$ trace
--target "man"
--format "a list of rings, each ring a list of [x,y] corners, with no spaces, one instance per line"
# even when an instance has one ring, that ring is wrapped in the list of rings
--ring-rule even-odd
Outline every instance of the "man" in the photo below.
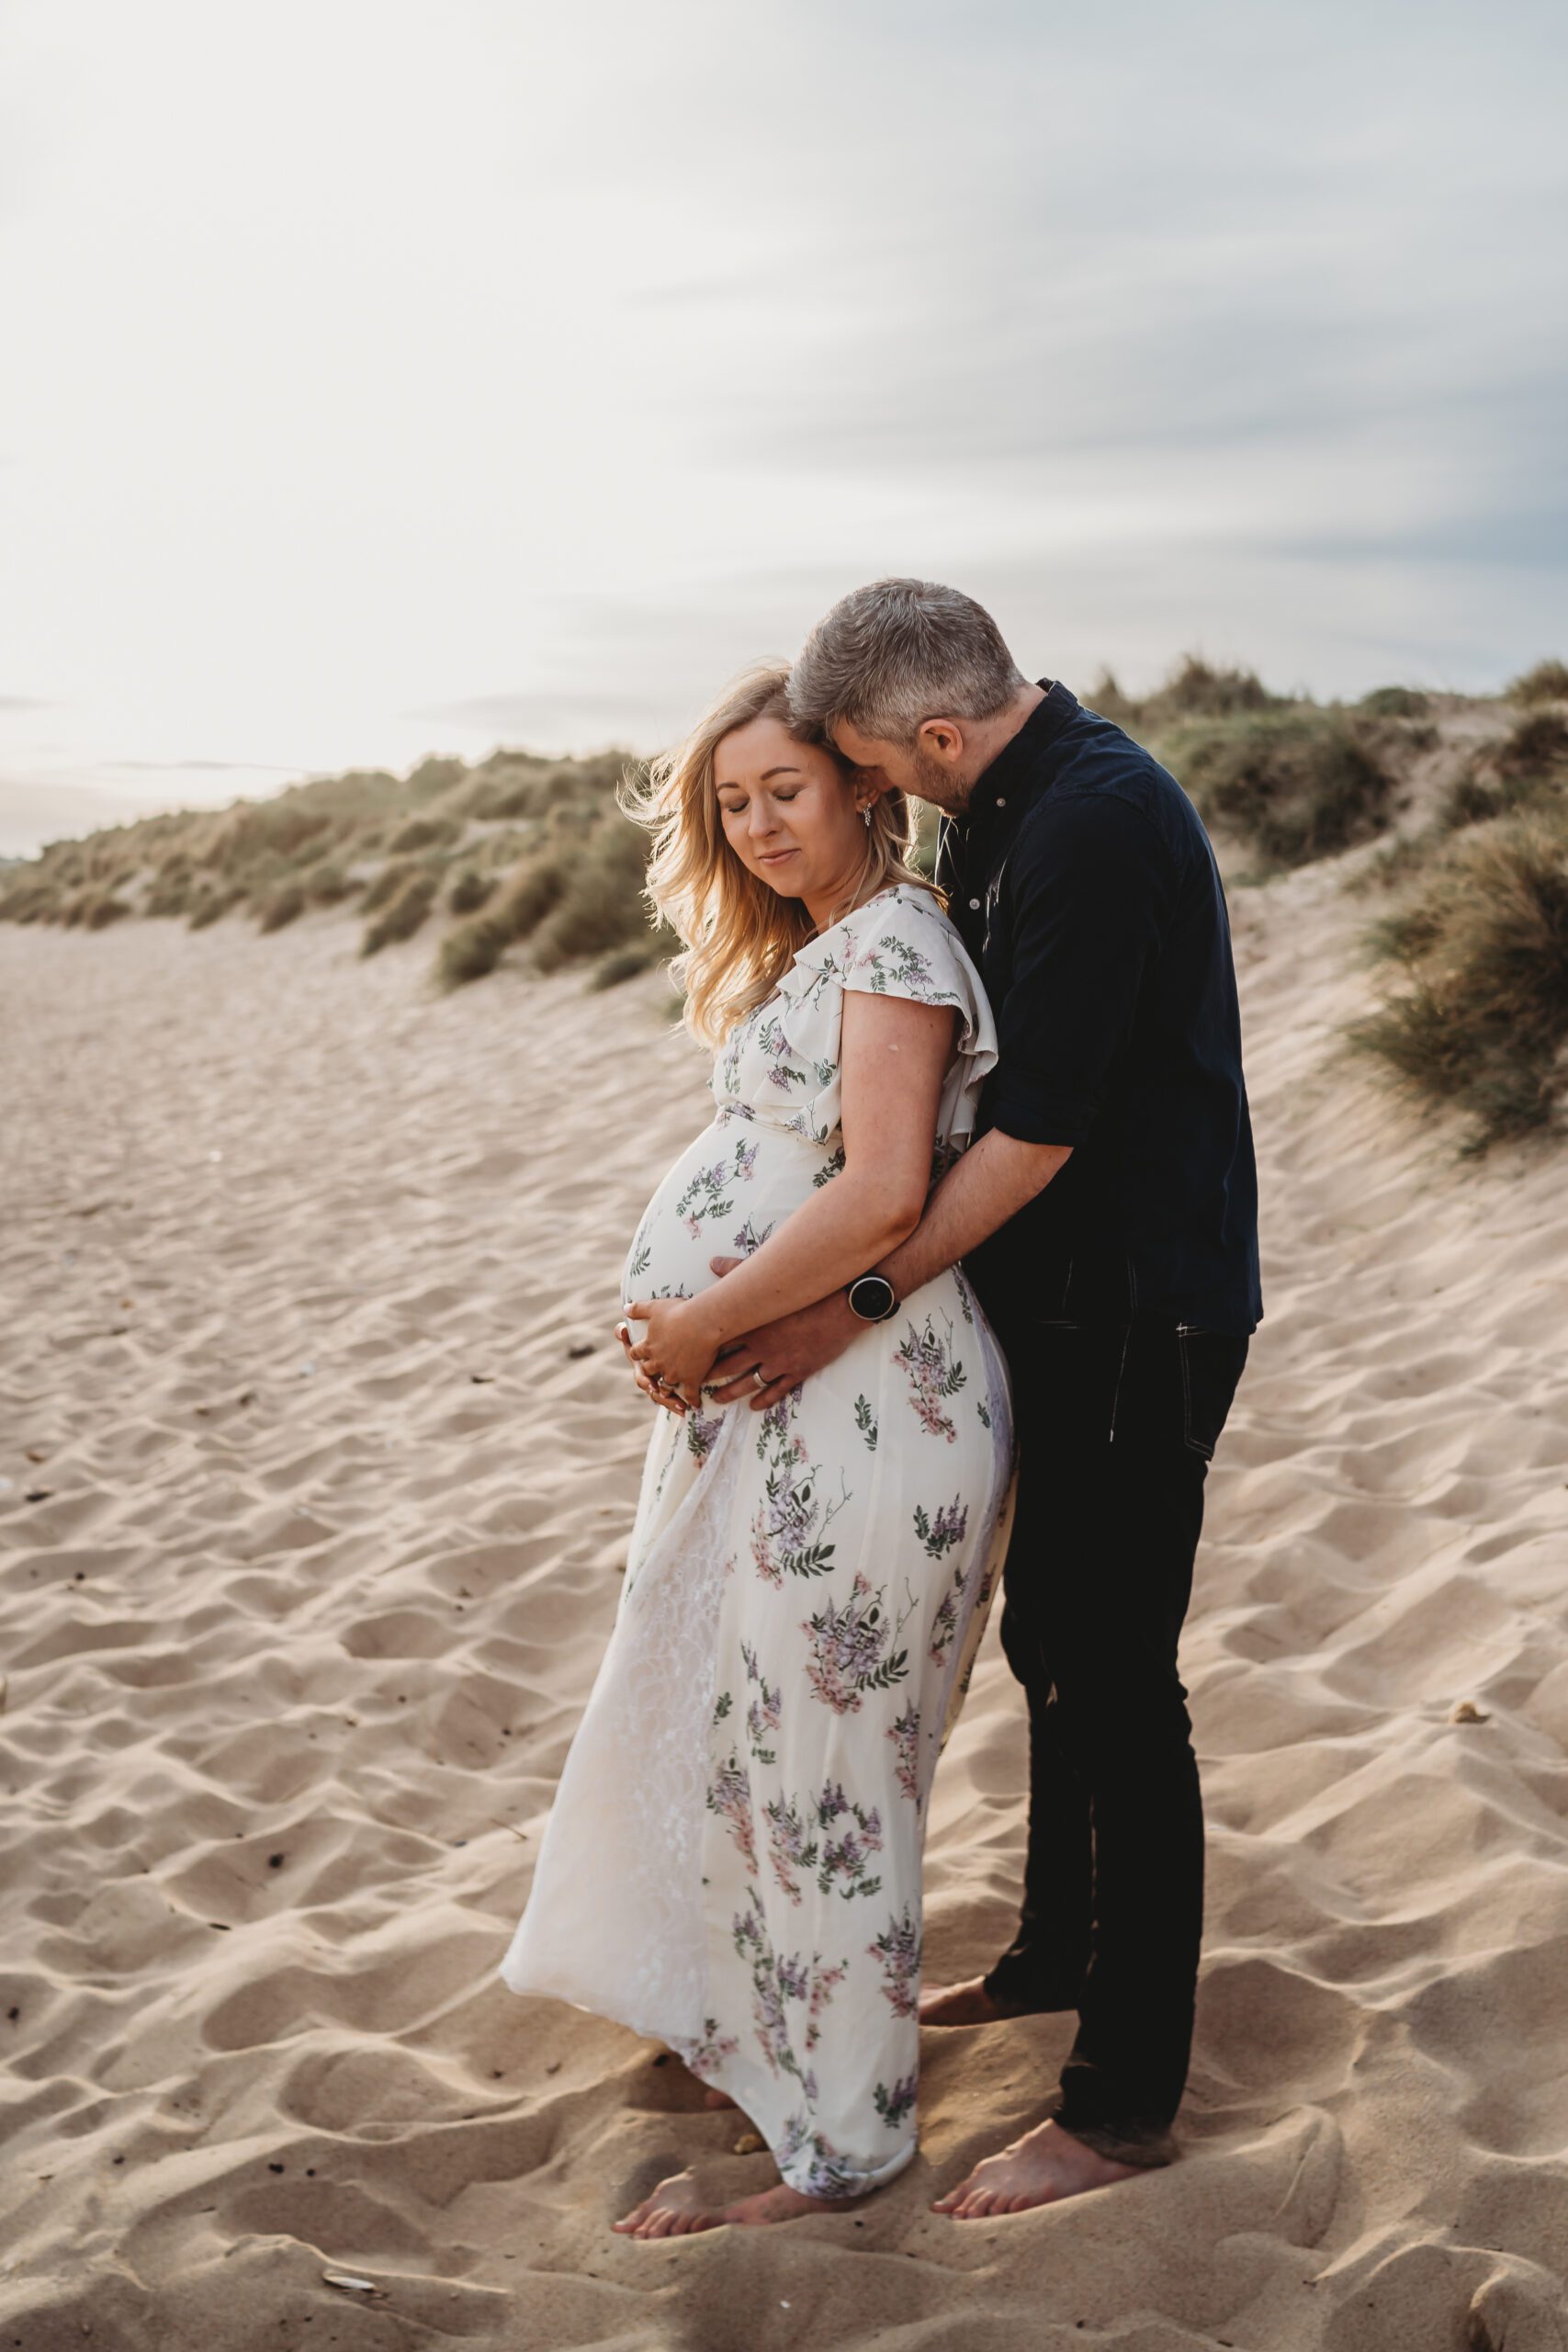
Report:
[[[1194,808],[1165,768],[1058,681],[1024,679],[988,614],[959,592],[915,580],[886,580],[846,595],[809,636],[792,676],[791,713],[878,782],[930,800],[943,813],[937,875],[991,997],[1000,1044],[974,1142],[933,1192],[917,1232],[877,1269],[902,1298],[961,1257],[1010,1357],[1021,1458],[1019,1500],[1003,1577],[1002,1646],[1030,1703],[1031,1802],[1022,1908],[1015,1939],[985,1976],[924,1996],[922,2021],[954,2027],[1044,2010],[1077,2010],[1078,2030],[1043,2122],[980,2165],[934,2208],[969,2219],[1053,2200],[1173,2160],[1172,2128],[1190,2060],[1202,1906],[1203,1833],[1198,1775],[1176,1648],[1190,1593],[1205,1475],[1259,1318],[1255,1172],[1226,908],[1213,850]],[[862,1326],[840,1294],[736,1342],[739,1375],[715,1395],[765,1404],[834,1358]]]

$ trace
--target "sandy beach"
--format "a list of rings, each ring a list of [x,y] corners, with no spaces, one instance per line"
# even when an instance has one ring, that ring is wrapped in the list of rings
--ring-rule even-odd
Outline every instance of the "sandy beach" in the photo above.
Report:
[[[265,2346],[718,2351],[1011,2352],[1093,2344],[1126,2352],[1563,2352],[1568,2219],[1568,1185],[1549,1146],[1466,1163],[1346,1057],[1340,1030],[1367,1001],[1356,907],[1333,860],[1232,897],[1261,1185],[1266,1318],[1215,1465],[1183,1652],[1210,1826],[1207,1922],[1195,2052],[1174,2166],[1050,2210],[962,2226],[927,2210],[976,2158],[1033,2119],[1072,2034],[1063,2017],[925,2037],[919,2161],[859,2213],[649,2245],[612,2235],[611,2219],[688,2157],[730,2150],[741,2128],[653,2045],[566,2006],[513,1996],[495,1974],[615,1607],[648,1422],[612,1335],[618,1264],[642,1201],[704,1115],[705,1073],[656,973],[604,995],[513,969],[439,998],[420,940],[362,962],[352,920],[312,912],[281,938],[141,920],[98,935],[0,924],[4,1348],[0,1370],[5,2109],[0,2352],[254,2352]],[[1023,1849],[1025,1723],[992,1621],[968,1703],[936,1780],[927,1876],[927,1979],[986,1966],[1010,1931]]]

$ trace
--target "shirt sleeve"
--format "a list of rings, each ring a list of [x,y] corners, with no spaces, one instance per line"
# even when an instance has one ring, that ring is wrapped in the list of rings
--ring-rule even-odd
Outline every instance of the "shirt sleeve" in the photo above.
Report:
[[[1149,819],[1130,802],[1111,794],[1071,793],[1053,797],[1019,838],[1010,877],[1012,939],[1011,982],[998,1011],[999,1058],[987,1105],[988,1124],[1021,1141],[1077,1146],[1089,1136],[1112,1071],[1127,1045],[1145,978],[1169,928],[1177,885],[1174,862]]]

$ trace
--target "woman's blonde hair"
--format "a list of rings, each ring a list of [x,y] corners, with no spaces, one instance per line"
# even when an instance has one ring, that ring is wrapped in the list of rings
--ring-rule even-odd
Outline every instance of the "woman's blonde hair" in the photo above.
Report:
[[[817,930],[804,902],[779,894],[744,865],[725,837],[715,782],[715,753],[723,737],[760,718],[777,718],[795,739],[826,753],[848,779],[851,766],[832,744],[802,730],[789,717],[787,665],[763,663],[740,673],[709,706],[679,745],[652,761],[641,777],[627,777],[619,797],[623,810],[654,835],[644,892],[652,910],[676,931],[684,947],[671,967],[685,989],[684,1023],[698,1041],[716,1047],[738,1021],[770,995],[799,948]],[[863,866],[832,921],[874,891],[898,882],[942,895],[908,863],[914,832],[911,812],[904,793],[891,788],[875,798],[865,832]]]

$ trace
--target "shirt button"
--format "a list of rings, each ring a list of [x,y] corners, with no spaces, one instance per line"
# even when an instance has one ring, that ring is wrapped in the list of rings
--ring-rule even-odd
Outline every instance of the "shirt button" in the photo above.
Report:
[[[1005,796],[997,795],[995,804],[998,808],[1006,807],[1006,802]]]
[[[968,902],[971,910],[978,910],[981,905],[981,899],[976,897],[972,897]]]

